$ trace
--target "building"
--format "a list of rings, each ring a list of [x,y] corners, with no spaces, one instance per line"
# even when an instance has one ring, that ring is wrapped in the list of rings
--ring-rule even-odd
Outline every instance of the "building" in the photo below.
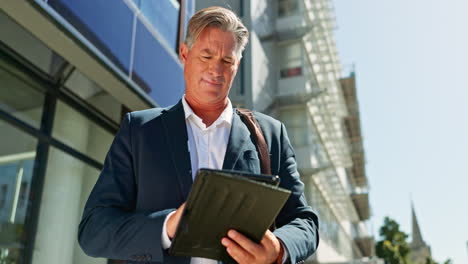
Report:
[[[220,5],[231,9],[239,15],[250,31],[250,41],[244,53],[240,68],[230,93],[233,104],[268,113],[284,122],[296,153],[300,173],[305,185],[305,194],[310,204],[317,212],[320,218],[320,228],[321,240],[317,254],[308,260],[308,263],[375,263],[379,261],[373,258],[373,238],[369,235],[368,222],[370,216],[368,184],[364,166],[365,163],[354,74],[343,80],[333,34],[335,23],[332,0],[255,0],[247,1],[219,0],[196,0],[196,10],[212,5]]]
[[[188,19],[194,12],[194,0],[143,1],[139,0],[93,1],[54,0],[1,0],[0,5],[0,159],[0,263],[30,264],[55,263],[59,264],[72,263],[118,263],[104,259],[93,259],[83,254],[77,243],[77,228],[86,199],[97,178],[107,151],[118,128],[122,115],[127,112],[157,106],[166,106],[177,102],[184,90],[181,64],[178,59],[177,50],[185,32]]]
[[[96,180],[113,137],[125,112],[175,103],[183,92],[182,67],[177,58],[178,45],[184,36],[188,19],[196,9],[215,4],[217,1],[196,0],[180,0],[153,1],[137,0],[89,1],[57,0],[2,0],[0,4],[0,144],[0,262],[20,264],[65,263],[119,263],[113,260],[89,258],[82,253],[76,242],[76,231],[85,201]],[[343,79],[333,37],[334,21],[331,0],[226,0],[217,2],[238,13],[251,31],[251,38],[230,95],[234,104],[269,113],[285,123],[297,153],[298,165],[305,184],[307,199],[320,216],[321,242],[317,253],[308,263],[376,263],[372,257],[373,241],[367,230],[367,222],[370,216],[368,186],[365,170],[354,76]]]
[[[423,239],[421,231],[419,226],[414,207],[413,202],[411,206],[412,222],[412,237],[411,235],[412,240],[409,246],[410,251],[409,258],[410,262],[416,264],[423,264],[427,263],[427,259],[432,259],[430,245],[429,247]]]

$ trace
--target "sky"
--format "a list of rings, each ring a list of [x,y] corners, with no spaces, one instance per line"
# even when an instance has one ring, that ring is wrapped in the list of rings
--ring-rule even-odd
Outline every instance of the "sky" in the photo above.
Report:
[[[335,34],[341,63],[345,69],[354,64],[357,81],[357,86],[366,159],[366,170],[370,185],[370,199],[372,214],[371,224],[375,238],[379,239],[378,230],[385,216],[395,219],[406,233],[411,233],[411,199],[414,204],[423,238],[431,247],[433,259],[441,262],[451,257],[455,264],[468,264],[468,74],[468,0],[397,0],[387,1],[365,0],[333,0],[337,23]]]

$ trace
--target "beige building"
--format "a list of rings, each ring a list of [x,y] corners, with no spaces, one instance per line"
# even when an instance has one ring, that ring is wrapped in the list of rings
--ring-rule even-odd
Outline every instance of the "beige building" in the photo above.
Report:
[[[243,59],[230,95],[234,105],[242,106],[270,114],[283,122],[287,128],[289,137],[296,152],[298,167],[305,185],[305,193],[309,203],[319,215],[321,240],[318,251],[307,263],[379,263],[373,257],[373,239],[369,234],[368,222],[370,214],[367,178],[365,172],[365,163],[354,74],[343,79],[334,36],[335,23],[332,0],[245,0],[241,1],[225,0],[221,1],[197,0],[196,10],[212,5],[220,5],[231,9],[239,15],[251,32],[250,42],[243,55]]]

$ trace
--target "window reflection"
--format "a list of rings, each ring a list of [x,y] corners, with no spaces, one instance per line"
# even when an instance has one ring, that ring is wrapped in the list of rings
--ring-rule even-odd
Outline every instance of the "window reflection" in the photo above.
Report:
[[[0,139],[0,263],[12,263],[10,264],[22,263],[22,259],[26,236],[24,224],[30,205],[30,189],[33,171],[35,156],[35,152],[37,141],[32,137],[4,122],[0,120],[0,131],[2,131],[2,136]]]
[[[42,115],[42,107],[44,100],[44,95],[39,91],[35,85],[28,81],[20,78],[13,70],[0,62],[0,83],[2,88],[0,90],[0,110],[4,111],[29,124],[39,129]]]
[[[104,90],[94,82],[88,78],[77,69],[74,69],[72,74],[67,80],[65,84],[66,89],[70,90],[73,94],[77,96],[91,105],[106,116],[113,120],[113,121],[120,124],[121,118],[121,112],[122,104],[115,99],[114,97]]]
[[[113,135],[109,132],[77,111],[61,101],[58,101],[56,113],[54,122],[54,126],[52,135],[56,138],[84,154],[89,156],[102,164],[113,139]]]
[[[167,0],[163,1],[137,1],[135,2],[143,14],[157,31],[162,34],[165,39],[171,48],[175,50],[177,40],[179,13],[180,5],[178,1],[174,0]]]
[[[4,43],[29,61],[41,70],[51,76],[55,76],[60,68],[65,62],[63,58],[58,55],[46,46],[34,36],[12,20],[6,15],[0,11],[0,33],[0,41]]]

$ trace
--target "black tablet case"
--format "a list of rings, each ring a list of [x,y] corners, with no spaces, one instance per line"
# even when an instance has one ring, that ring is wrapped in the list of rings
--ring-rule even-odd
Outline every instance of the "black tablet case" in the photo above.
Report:
[[[169,251],[170,255],[200,257],[221,260],[227,263],[234,262],[227,253],[225,247],[221,244],[221,240],[227,233],[228,229],[234,229],[258,243],[261,239],[280,211],[290,194],[289,190],[277,187],[279,180],[277,176],[263,175],[256,175],[239,172],[202,169],[198,172]]]

